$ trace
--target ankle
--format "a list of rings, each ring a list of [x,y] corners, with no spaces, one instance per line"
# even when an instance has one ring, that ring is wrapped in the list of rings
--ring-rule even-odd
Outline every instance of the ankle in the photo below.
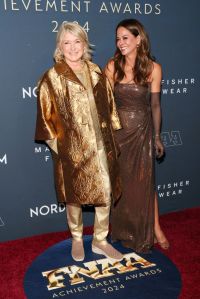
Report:
[[[93,246],[98,245],[96,246],[101,245],[107,245],[108,243],[106,239],[101,240],[95,239],[92,240],[92,245],[95,245]]]
[[[72,238],[72,242],[83,242],[83,238]]]

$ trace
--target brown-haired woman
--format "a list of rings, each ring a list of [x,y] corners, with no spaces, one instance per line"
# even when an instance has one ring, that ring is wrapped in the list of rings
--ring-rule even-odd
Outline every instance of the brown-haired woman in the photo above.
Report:
[[[150,53],[150,45],[148,36],[142,24],[138,21],[134,19],[125,19],[118,24],[116,28],[116,44],[117,48],[114,57],[107,64],[105,71],[114,89],[115,98],[123,129],[116,132],[116,139],[121,149],[120,162],[121,172],[123,187],[123,196],[113,208],[111,220],[112,228],[112,236],[113,240],[121,240],[123,245],[133,249],[138,252],[148,252],[156,240],[163,249],[169,248],[169,243],[164,234],[159,224],[158,205],[158,198],[155,190],[154,171],[154,147],[155,153],[158,158],[162,157],[164,153],[164,147],[160,138],[161,116],[160,97],[161,79],[162,73],[161,66],[155,62]]]

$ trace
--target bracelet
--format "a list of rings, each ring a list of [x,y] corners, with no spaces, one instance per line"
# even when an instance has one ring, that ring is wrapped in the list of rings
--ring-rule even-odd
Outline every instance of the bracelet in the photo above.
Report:
[[[154,137],[157,138],[155,137],[160,137],[160,134],[155,134]]]

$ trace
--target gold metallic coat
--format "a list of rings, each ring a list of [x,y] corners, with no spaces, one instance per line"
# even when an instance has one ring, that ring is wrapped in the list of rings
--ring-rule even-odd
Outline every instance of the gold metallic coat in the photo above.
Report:
[[[54,169],[55,183],[59,202],[100,205],[105,204],[108,200],[105,196],[103,179],[101,175],[97,144],[93,142],[95,133],[94,128],[89,122],[89,117],[88,92],[68,65],[63,61],[56,64],[44,74],[38,86],[38,94],[37,117],[35,139],[52,143],[56,143],[57,153],[52,150],[52,155],[54,163]],[[107,79],[96,64],[88,61],[87,66],[90,74],[94,98],[95,100],[103,142],[107,158],[112,190],[113,199],[117,200],[121,193],[121,185],[118,171],[117,156],[118,154],[113,137],[113,129],[117,130],[121,128],[113,98],[113,94]]]

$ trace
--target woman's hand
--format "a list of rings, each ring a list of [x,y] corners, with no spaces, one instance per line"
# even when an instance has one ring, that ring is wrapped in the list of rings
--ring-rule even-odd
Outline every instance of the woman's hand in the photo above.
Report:
[[[156,153],[156,158],[161,158],[164,154],[164,146],[160,137],[161,136],[155,136],[154,145]]]

